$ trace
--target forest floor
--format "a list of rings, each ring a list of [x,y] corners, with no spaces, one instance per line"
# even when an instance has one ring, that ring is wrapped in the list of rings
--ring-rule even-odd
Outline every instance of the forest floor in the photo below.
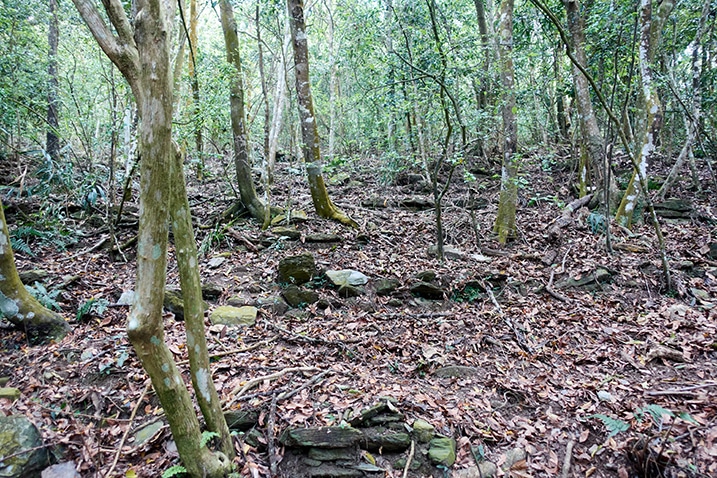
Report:
[[[279,294],[277,263],[284,257],[310,251],[321,269],[356,269],[371,278],[364,295],[343,299],[319,279],[314,282],[320,302],[283,313],[261,308],[256,325],[241,330],[207,324],[210,353],[216,354],[213,373],[221,397],[234,408],[260,408],[260,428],[271,441],[287,426],[333,425],[389,395],[410,421],[421,418],[458,442],[458,457],[452,473],[475,464],[478,453],[501,466],[509,450],[519,448],[528,455],[501,475],[545,477],[717,476],[717,262],[714,257],[714,195],[677,189],[673,195],[691,200],[693,209],[685,220],[662,221],[676,292],[665,293],[655,232],[649,224],[637,224],[631,231],[613,226],[614,254],[607,254],[597,217],[579,213],[555,238],[548,232],[573,198],[569,186],[573,178],[554,163],[526,160],[518,216],[519,237],[502,248],[490,234],[498,202],[498,178],[482,176],[467,184],[458,173],[443,202],[446,243],[465,253],[441,262],[427,253],[435,241],[434,209],[413,210],[400,206],[405,198],[433,199],[420,177],[403,174],[387,185],[378,160],[362,159],[335,165],[327,176],[339,179],[329,188],[335,203],[361,225],[356,232],[314,216],[303,174],[294,166],[280,162],[273,200],[308,212],[309,220],[297,226],[303,238],[312,233],[336,233],[341,242],[319,243],[275,237],[252,221],[238,219],[229,229],[213,221],[232,203],[230,187],[220,171],[202,184],[190,183],[190,200],[202,249],[202,279],[220,284],[224,290],[210,308],[234,298],[249,303]],[[77,243],[63,251],[40,241],[30,245],[35,256],[17,252],[19,270],[44,269],[50,273],[43,285],[72,324],[73,332],[60,342],[38,347],[29,346],[21,332],[0,328],[0,374],[23,393],[17,401],[2,403],[3,413],[25,414],[38,425],[47,444],[63,450],[85,477],[157,477],[178,460],[167,425],[139,446],[133,432],[161,417],[161,410],[124,331],[127,307],[102,307],[76,321],[78,308],[95,298],[114,304],[134,283],[133,245],[124,249],[125,259],[104,249],[90,250],[103,235],[101,219],[80,215],[57,220],[76,235]],[[267,476],[270,463],[282,457],[279,443],[271,461],[264,447],[243,446],[238,463],[243,476]],[[435,270],[437,284],[447,292],[442,300],[426,300],[409,293],[416,273]],[[165,314],[166,338],[178,362],[186,360],[184,324]],[[25,221],[33,199],[6,201],[9,225]],[[278,393],[301,389],[289,399],[277,403],[275,430],[265,430],[272,400]],[[378,296],[373,286],[379,278],[397,278],[400,286],[391,296]],[[278,378],[264,380],[237,401],[231,394],[251,379],[279,372]],[[434,373],[447,365],[473,366],[466,376],[445,378]],[[131,206],[117,240],[120,244],[137,233]],[[170,258],[168,284],[178,286],[176,263]],[[386,476],[401,477],[404,470],[386,470]],[[471,218],[468,186],[475,190]],[[567,281],[588,278],[584,286]]]

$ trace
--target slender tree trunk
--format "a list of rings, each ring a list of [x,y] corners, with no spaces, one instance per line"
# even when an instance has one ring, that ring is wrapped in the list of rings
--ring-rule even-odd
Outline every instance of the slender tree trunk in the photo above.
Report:
[[[294,55],[297,98],[302,135],[304,160],[307,165],[307,173],[310,190],[315,210],[320,217],[334,220],[351,227],[357,228],[358,224],[334,205],[329,197],[322,175],[320,144],[316,119],[314,111],[310,82],[308,52],[308,46],[304,16],[303,0],[288,0],[288,5]]]
[[[336,129],[337,125],[336,110],[336,103],[338,100],[338,68],[336,58],[336,52],[338,49],[336,42],[334,14],[334,0],[329,0],[327,4],[329,11],[329,25],[328,29],[329,39],[329,63],[330,67],[329,90],[329,127],[328,150],[328,157],[330,161],[334,159],[335,155]],[[394,150],[395,143],[395,128],[389,127],[389,143]],[[390,126],[394,124],[393,117],[393,108],[391,108],[389,122]],[[391,88],[394,88],[392,84]]]
[[[183,188],[173,191],[170,179],[174,168],[179,168],[171,138],[172,116],[172,79],[169,44],[176,3],[169,0],[136,0],[136,14],[131,23],[120,0],[107,0],[102,3],[116,35],[108,28],[92,0],[72,0],[102,49],[118,67],[128,81],[136,99],[141,122],[139,131],[140,165],[140,220],[138,236],[136,298],[128,318],[128,335],[140,361],[150,377],[155,391],[165,412],[183,464],[192,478],[223,478],[229,473],[230,461],[224,453],[211,451],[202,443],[201,430],[190,396],[165,340],[162,317],[163,300],[166,277],[169,209],[173,196],[183,195],[182,204],[186,205],[186,194]],[[192,378],[198,385],[198,393],[211,395],[206,383],[212,379],[209,370],[195,370]],[[197,268],[196,254],[189,251],[182,258],[182,267]],[[188,343],[199,349],[202,344],[196,341],[197,330],[188,330]],[[175,217],[190,215],[187,207],[176,210]],[[207,423],[220,419],[208,412]],[[176,222],[175,234],[182,229],[182,223]],[[187,237],[181,239],[193,243],[194,237]],[[222,428],[216,427],[223,439]],[[191,298],[187,304],[194,308]],[[229,450],[225,443],[222,449]]]
[[[59,140],[57,134],[59,130],[58,109],[59,109],[58,88],[57,55],[59,37],[58,14],[57,10],[58,8],[57,0],[49,0],[49,10],[50,17],[48,33],[48,100],[47,121],[48,129],[46,135],[46,153],[53,161],[57,161],[59,157]]]
[[[639,142],[635,151],[639,152],[637,158],[637,166],[640,170],[639,175],[647,181],[648,177],[647,170],[649,162],[655,151],[655,142],[662,126],[663,113],[661,103],[653,77],[653,63],[663,27],[674,5],[673,0],[662,0],[657,11],[653,12],[652,0],[641,0],[641,6],[639,14],[640,22],[639,65],[641,80],[641,94],[640,108],[636,114],[637,120],[635,140]],[[641,192],[639,187],[639,179],[637,171],[633,171],[627,189],[616,214],[616,221],[627,227],[631,226],[635,209]]]
[[[515,156],[517,149],[517,127],[514,109],[516,104],[514,88],[514,70],[512,54],[513,34],[513,0],[502,0],[500,9],[499,40],[498,48],[503,99],[502,113],[503,125],[503,161],[501,183],[501,189],[497,216],[494,227],[494,231],[498,236],[499,241],[504,244],[508,238],[514,237],[516,232],[516,214],[518,165]]]
[[[198,36],[197,32],[198,20],[198,11],[197,0],[190,0],[190,14],[189,31],[190,53],[188,71],[192,90],[193,106],[193,117],[195,145],[198,162],[197,165],[197,178],[201,181],[204,176],[203,133],[203,121],[201,115],[200,93],[196,63],[198,52]]]
[[[481,42],[481,47],[483,54],[483,67],[480,73],[478,97],[478,109],[482,110],[488,107],[490,76],[492,49],[489,38],[487,16],[484,4],[484,0],[474,0],[475,7]]]
[[[242,76],[242,69],[236,24],[232,7],[228,0],[221,0],[220,4],[221,20],[227,54],[227,60],[234,70],[230,82],[230,97],[231,119],[234,148],[234,156],[237,184],[239,189],[241,201],[253,217],[262,222],[265,220],[265,206],[258,197],[253,181],[249,155],[248,135],[246,125],[243,81]]]
[[[274,101],[269,145],[268,164],[269,179],[273,182],[273,173],[275,166],[276,155],[278,150],[279,136],[283,126],[283,119],[287,93],[286,66],[285,68],[286,54],[291,38],[287,23],[287,28],[281,54],[277,61],[277,78],[275,88]]]
[[[15,326],[25,331],[29,342],[33,344],[40,344],[52,340],[60,340],[69,332],[70,326],[60,315],[42,306],[25,288],[20,279],[16,268],[3,206],[0,200],[0,315],[4,316]]]
[[[602,164],[601,160],[604,143],[597,121],[590,94],[589,84],[586,78],[578,68],[574,66],[572,68],[578,114],[578,122],[582,138],[580,149],[580,159],[578,168],[579,190],[579,196],[583,197],[590,192],[592,185],[592,177]],[[581,65],[587,68],[587,59],[584,47],[585,42],[584,27],[584,19],[580,12],[580,5],[579,0],[564,0],[574,56]]]

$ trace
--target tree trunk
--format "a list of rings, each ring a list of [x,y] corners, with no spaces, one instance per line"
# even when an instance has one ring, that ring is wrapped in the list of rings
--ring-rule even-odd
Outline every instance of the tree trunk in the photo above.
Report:
[[[655,150],[655,142],[661,129],[663,116],[662,107],[656,86],[653,77],[653,63],[663,27],[674,5],[673,0],[663,0],[657,11],[653,15],[652,0],[641,0],[640,18],[639,66],[641,77],[641,96],[640,107],[636,114],[636,123],[635,140],[640,141],[635,149],[639,154],[637,161],[638,172],[634,170],[627,189],[616,214],[616,221],[620,224],[630,228],[640,193],[639,182],[639,176],[643,176],[646,186],[648,177],[647,168],[650,160]]]
[[[58,8],[57,0],[49,0],[49,10],[50,17],[48,33],[48,101],[47,120],[48,130],[46,134],[46,153],[53,161],[57,161],[59,157],[59,140],[57,135],[59,130],[58,110],[59,106],[58,91],[57,62],[57,55],[59,35],[58,16],[57,10]]]
[[[504,244],[508,238],[515,237],[516,227],[517,177],[518,167],[515,157],[517,146],[517,127],[514,109],[516,104],[514,88],[514,70],[512,54],[513,32],[513,0],[503,0],[500,7],[499,44],[498,48],[503,99],[502,113],[503,125],[503,161],[501,183],[501,188],[498,211],[494,227],[494,231],[498,236],[500,243]]]
[[[201,117],[200,104],[200,94],[198,78],[196,70],[196,62],[198,43],[197,27],[198,23],[198,13],[197,0],[190,0],[190,12],[189,33],[190,55],[188,69],[192,91],[193,105],[193,121],[196,153],[198,158],[197,169],[197,178],[201,181],[204,175],[203,136],[203,122]]]
[[[277,78],[276,82],[271,127],[270,132],[269,151],[267,165],[270,181],[273,181],[273,173],[275,166],[276,155],[278,150],[279,136],[283,126],[283,118],[287,92],[287,86],[285,58],[291,39],[287,24],[287,28],[281,54],[278,58],[277,65]]]
[[[578,122],[582,138],[580,145],[580,159],[578,168],[579,190],[579,196],[582,197],[589,193],[592,185],[592,178],[594,174],[602,164],[601,160],[604,143],[597,121],[591,98],[588,80],[578,68],[573,65],[572,70],[578,114]],[[584,20],[580,12],[580,5],[578,0],[564,0],[567,16],[567,21],[571,37],[574,56],[583,67],[587,67],[587,59],[584,47],[585,42],[584,27]]]
[[[227,60],[234,70],[230,82],[230,102],[234,152],[234,157],[237,185],[239,189],[241,201],[253,217],[262,222],[265,220],[265,206],[258,197],[252,178],[252,172],[249,160],[249,153],[248,136],[246,127],[244,93],[241,62],[236,24],[232,7],[228,0],[222,0],[220,4],[221,20],[227,54]]]
[[[103,0],[107,16],[117,34],[110,32],[92,0],[72,0],[103,50],[118,67],[129,83],[136,99],[141,122],[139,131],[140,165],[140,220],[138,236],[136,298],[128,318],[128,335],[163,407],[184,466],[192,478],[224,478],[230,470],[230,461],[224,453],[210,451],[202,441],[201,431],[188,390],[165,342],[162,318],[163,298],[166,278],[169,207],[172,196],[183,195],[182,204],[186,205],[186,192],[179,186],[173,193],[170,179],[176,159],[171,137],[172,117],[172,79],[169,42],[176,4],[168,0],[137,0],[137,14],[131,24],[120,0]],[[206,383],[212,379],[208,370],[194,369],[193,378],[197,381],[199,393],[209,392]],[[197,269],[196,255],[189,250],[181,262],[191,269]],[[202,345],[195,335],[199,333],[188,326],[188,343],[200,349]],[[175,216],[185,215],[188,221],[190,211],[184,206]],[[175,231],[189,234],[179,222],[175,226]],[[183,237],[182,241],[194,243],[194,237]],[[213,415],[207,414],[207,423],[215,422]],[[187,303],[195,308],[191,299]],[[221,438],[222,429],[217,428]]]
[[[358,224],[334,205],[329,197],[322,175],[320,144],[311,91],[309,70],[308,47],[304,17],[304,11],[303,0],[288,0],[288,5],[294,55],[297,98],[302,135],[304,160],[307,165],[307,173],[310,190],[315,210],[320,217],[334,220],[357,229]]]
[[[42,306],[26,289],[20,279],[16,268],[7,225],[2,204],[0,200],[0,315],[4,316],[15,326],[24,330],[31,344],[40,344],[52,340],[60,340],[69,332],[70,326],[60,315]]]

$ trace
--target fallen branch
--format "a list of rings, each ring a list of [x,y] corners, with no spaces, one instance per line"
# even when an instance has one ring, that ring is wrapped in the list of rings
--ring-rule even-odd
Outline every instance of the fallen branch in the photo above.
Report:
[[[107,235],[101,238],[98,242],[89,248],[79,252],[70,256],[59,258],[58,261],[62,262],[72,260],[77,258],[81,256],[95,251],[99,249],[107,242],[110,237],[111,236]]]
[[[270,476],[277,476],[277,461],[275,456],[274,435],[276,412],[279,396],[278,394],[274,394],[271,404],[267,421],[267,449],[270,465]]]
[[[406,461],[406,464],[404,468],[402,478],[407,478],[414,455],[415,451],[415,441],[412,440],[411,443],[410,451]]]
[[[557,292],[553,288],[553,284],[555,272],[555,268],[551,268],[551,273],[548,284],[545,287],[545,291],[550,295],[556,299],[566,303],[571,302],[569,298]]]
[[[561,230],[565,227],[572,223],[572,219],[573,213],[582,207],[588,204],[592,198],[594,194],[589,194],[573,201],[566,206],[561,216],[555,219],[548,232],[549,239],[552,241],[558,241],[561,237]]]
[[[527,343],[524,337],[523,332],[518,329],[512,321],[505,314],[496,299],[491,289],[486,284],[482,282],[481,284],[484,289],[490,297],[491,301],[496,308],[499,314],[503,319],[506,325],[511,328],[515,337],[517,342],[521,349],[528,353],[533,354],[533,350]]]
[[[131,429],[131,425],[143,400],[145,396],[148,392],[150,387],[151,387],[151,383],[148,383],[142,393],[131,413],[127,427],[124,433],[116,450],[115,456],[112,464],[108,472],[104,476],[107,478],[111,476],[117,464],[123,448],[125,442]]]
[[[563,464],[562,473],[562,478],[569,478],[570,474],[571,462],[573,449],[575,442],[571,439],[568,443],[566,449],[565,456]]]
[[[645,395],[654,397],[657,396],[690,396],[694,395],[693,391],[699,390],[704,388],[717,387],[717,383],[704,383],[678,389],[673,389],[658,391],[649,391],[645,392]]]
[[[280,378],[289,373],[300,372],[318,371],[317,367],[291,367],[265,376],[257,377],[248,381],[243,385],[241,385],[232,390],[230,394],[232,398],[225,408],[230,408],[244,393],[265,381]]]
[[[227,233],[237,240],[241,242],[246,246],[249,251],[254,252],[258,252],[258,248],[248,239],[243,235],[234,229],[230,227],[231,228],[227,228]]]

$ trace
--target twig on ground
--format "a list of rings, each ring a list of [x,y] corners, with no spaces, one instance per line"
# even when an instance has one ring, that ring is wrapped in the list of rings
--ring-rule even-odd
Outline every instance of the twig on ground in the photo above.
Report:
[[[357,352],[346,345],[343,341],[329,340],[297,334],[282,327],[272,323],[264,318],[264,322],[268,325],[281,333],[289,336],[295,340],[321,344],[331,346],[339,349],[344,352],[351,354],[351,356],[356,356]]]
[[[277,405],[279,398],[279,394],[274,394],[272,399],[267,422],[267,434],[266,438],[267,442],[267,449],[270,465],[270,472],[271,476],[277,476],[277,461],[275,456],[274,435],[274,430]]]
[[[572,439],[568,441],[566,448],[565,456],[563,464],[562,473],[562,478],[569,478],[570,474],[570,470],[572,457],[573,448],[575,443]]]
[[[678,389],[674,389],[655,391],[649,391],[645,392],[645,395],[650,396],[681,396],[685,395],[690,396],[695,394],[694,391],[700,389],[713,387],[717,387],[717,383],[711,383],[704,383]]]
[[[513,322],[510,318],[506,316],[500,305],[497,301],[491,289],[484,281],[480,283],[489,296],[493,304],[496,308],[499,314],[503,319],[506,325],[510,327],[514,334],[517,342],[521,349],[528,353],[533,354],[532,348],[528,345],[523,333]]]
[[[245,393],[264,381],[277,379],[289,373],[298,372],[318,371],[319,369],[312,367],[290,367],[269,375],[254,378],[250,380],[243,385],[237,387],[229,393],[232,397],[226,407],[229,408]]]
[[[116,450],[115,456],[112,464],[108,472],[104,475],[106,478],[111,476],[114,470],[117,465],[123,447],[131,428],[132,423],[143,400],[145,396],[148,392],[151,386],[151,382],[146,385],[146,386],[131,413],[127,427],[124,433]]]
[[[555,272],[555,268],[551,268],[551,272],[548,284],[545,287],[545,291],[549,293],[554,298],[563,302],[570,302],[569,298],[557,292],[553,288],[553,284]]]
[[[407,478],[410,467],[414,456],[415,450],[415,441],[412,440],[411,443],[410,451],[406,461],[406,464],[404,468],[402,478]]]
[[[61,262],[72,260],[77,258],[81,256],[95,251],[103,246],[111,236],[107,235],[101,238],[98,242],[89,248],[76,253],[70,256],[64,257],[59,258],[58,261]]]

